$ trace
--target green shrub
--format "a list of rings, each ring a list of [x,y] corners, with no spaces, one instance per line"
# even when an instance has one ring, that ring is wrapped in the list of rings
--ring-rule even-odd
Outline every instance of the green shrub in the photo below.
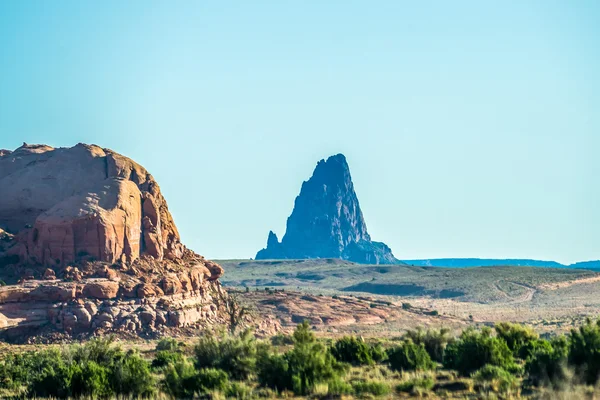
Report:
[[[193,398],[197,390],[196,371],[192,363],[185,359],[173,364],[168,365],[165,371],[162,383],[163,389],[167,394],[175,398],[184,399]]]
[[[598,380],[600,373],[600,319],[595,323],[588,319],[580,328],[571,330],[569,337],[569,352],[568,359],[569,363],[575,370],[576,374],[582,377],[588,385],[595,384]]]
[[[335,396],[348,395],[353,393],[353,389],[352,385],[346,382],[339,378],[335,378],[328,382],[328,390],[327,394],[331,396]]]
[[[409,310],[413,308],[413,306],[409,303],[402,303],[402,309],[405,310]]]
[[[151,364],[152,368],[156,369],[160,369],[165,367],[168,365],[176,363],[181,361],[184,357],[182,353],[166,350],[161,351],[157,352]]]
[[[279,346],[290,345],[294,344],[294,341],[292,336],[283,334],[282,333],[278,333],[278,334],[271,337],[271,344],[275,346]]]
[[[530,328],[522,325],[502,322],[495,325],[495,328],[497,336],[505,341],[508,347],[512,352],[514,357],[520,358],[524,360],[530,356],[536,345],[535,341],[538,341],[539,335]]]
[[[282,355],[274,353],[267,347],[261,347],[257,361],[257,372],[259,384],[279,391],[290,390],[299,395],[306,395],[313,391],[316,384],[327,382],[340,376],[343,371],[343,366],[338,363],[325,346],[317,341],[306,321],[297,327],[293,335],[294,341],[294,348]]]
[[[161,339],[160,339],[156,346],[155,350],[158,352],[163,351],[168,351],[172,352],[179,351],[180,349],[180,344],[176,339],[172,338],[163,338]]]
[[[231,382],[225,391],[226,398],[233,398],[239,400],[247,400],[255,398],[254,391],[252,387],[243,382]]]
[[[219,391],[224,392],[228,388],[229,384],[228,374],[222,370],[211,368],[205,368],[198,371],[195,376],[195,386],[198,393],[208,393],[212,391]]]
[[[567,340],[564,336],[553,338],[550,342],[545,341],[550,346],[539,346],[530,357],[525,366],[528,377],[532,384],[537,385],[550,385],[555,386],[559,385],[567,379],[567,364],[568,360],[569,344]]]
[[[484,389],[491,390],[495,392],[504,393],[510,393],[518,389],[518,381],[517,377],[500,367],[491,365],[487,365],[474,373],[472,377],[475,382]]]
[[[137,352],[132,351],[125,353],[117,346],[112,346],[112,339],[97,339],[89,342],[84,345],[68,347],[61,350],[51,350],[25,353],[20,355],[7,356],[0,366],[0,386],[10,389],[24,389],[29,397],[72,397],[149,396],[155,392],[155,384],[148,362],[141,358]]]
[[[113,364],[109,378],[115,394],[120,395],[150,396],[155,390],[155,380],[150,369],[150,363],[141,357],[137,351],[129,351],[124,358],[120,359]]]
[[[335,342],[331,349],[331,353],[338,361],[345,362],[355,365],[372,365],[374,364],[372,348],[362,338],[358,338],[354,336],[345,336]]]
[[[357,396],[361,396],[369,394],[375,396],[383,396],[389,394],[391,390],[389,384],[384,382],[371,380],[372,381],[355,381],[351,383],[354,392]]]
[[[415,344],[420,345],[422,344],[430,356],[432,360],[439,362],[443,362],[444,352],[446,347],[450,340],[450,335],[449,337],[450,330],[446,328],[442,328],[439,330],[429,330],[425,331],[420,328],[413,330],[406,331],[405,338],[412,340]]]
[[[378,342],[379,343],[371,344],[370,349],[371,358],[372,358],[375,363],[380,363],[386,360],[387,360],[387,353],[386,349],[382,346],[382,344]]]
[[[387,354],[388,358],[388,362],[392,370],[401,371],[424,370],[429,370],[434,368],[435,366],[429,355],[422,344],[418,345],[409,340],[404,342],[399,346],[388,350]]]
[[[515,363],[512,354],[505,341],[491,335],[491,329],[485,328],[480,331],[470,328],[462,332],[459,338],[448,345],[445,352],[444,361],[444,367],[457,370],[461,374],[466,376],[488,364],[501,367],[506,369],[511,367]]]
[[[205,336],[200,339],[194,350],[196,361],[196,366],[198,369],[207,368],[214,368],[224,370],[233,380],[245,380],[254,372],[256,361],[256,342],[254,337],[250,331],[245,331],[238,337],[228,336],[224,336],[218,339],[214,336]]]

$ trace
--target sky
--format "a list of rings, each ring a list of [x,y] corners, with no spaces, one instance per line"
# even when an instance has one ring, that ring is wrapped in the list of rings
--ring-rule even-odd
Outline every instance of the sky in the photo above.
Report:
[[[24,0],[0,2],[0,148],[16,149],[23,142],[69,147],[79,142],[96,144],[126,154],[147,168],[159,182],[186,245],[209,258],[251,258],[264,246],[270,229],[282,237],[296,194],[319,160],[340,152],[346,155],[369,232],[374,240],[387,242],[399,259],[453,257],[534,258],[567,263],[600,258],[600,2],[593,0],[457,1],[308,1],[192,1],[108,0],[100,2]]]

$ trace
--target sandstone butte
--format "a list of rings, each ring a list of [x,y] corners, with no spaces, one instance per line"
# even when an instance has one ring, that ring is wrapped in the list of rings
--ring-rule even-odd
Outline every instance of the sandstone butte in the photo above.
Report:
[[[221,267],[186,248],[180,241],[180,236],[158,184],[144,168],[132,160],[113,151],[93,145],[79,144],[70,148],[53,148],[48,145],[23,145],[14,151],[0,150],[0,277],[7,285],[0,288],[0,335],[15,340],[35,335],[72,334],[106,331],[119,331],[135,333],[151,333],[171,328],[183,328],[220,322],[219,300],[226,296],[218,280],[224,271]]]

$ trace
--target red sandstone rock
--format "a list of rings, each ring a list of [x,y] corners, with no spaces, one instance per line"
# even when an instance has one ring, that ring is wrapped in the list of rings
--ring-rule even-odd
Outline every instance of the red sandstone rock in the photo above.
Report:
[[[99,299],[111,299],[116,297],[119,290],[119,285],[117,282],[107,281],[94,281],[86,284],[83,289],[83,296]]]
[[[161,288],[155,285],[148,283],[142,283],[144,284],[140,284],[137,288],[137,297],[142,298],[152,297],[164,295],[164,293]]]
[[[49,265],[63,265],[83,257],[114,263],[118,261],[130,262],[138,258],[145,247],[148,254],[159,260],[164,258],[177,259],[183,255],[184,248],[179,239],[179,234],[157,183],[145,169],[130,159],[107,149],[92,145],[79,144],[71,148],[54,149],[43,145],[24,145],[12,153],[0,155],[0,190],[3,198],[0,204],[0,225],[6,226],[13,233],[27,230],[26,240],[22,239],[19,253],[24,261]]]
[[[76,298],[76,287],[73,283],[69,285],[53,286],[47,285],[43,285],[38,287],[30,292],[26,300],[34,301],[53,302],[59,302],[70,301]]]
[[[44,273],[42,277],[46,280],[54,280],[56,279],[56,275],[53,269],[47,268]]]

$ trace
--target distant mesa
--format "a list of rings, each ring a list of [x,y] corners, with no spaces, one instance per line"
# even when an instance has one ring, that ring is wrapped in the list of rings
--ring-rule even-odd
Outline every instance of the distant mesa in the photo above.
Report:
[[[348,164],[344,155],[338,154],[318,162],[311,178],[303,183],[300,193],[296,198],[294,208],[287,222],[286,232],[280,243],[275,232],[269,232],[266,248],[257,252],[256,259],[296,259],[319,258],[338,258],[365,264],[394,264],[399,262],[393,255],[391,250],[385,243],[372,241],[367,228],[352,181]]]

